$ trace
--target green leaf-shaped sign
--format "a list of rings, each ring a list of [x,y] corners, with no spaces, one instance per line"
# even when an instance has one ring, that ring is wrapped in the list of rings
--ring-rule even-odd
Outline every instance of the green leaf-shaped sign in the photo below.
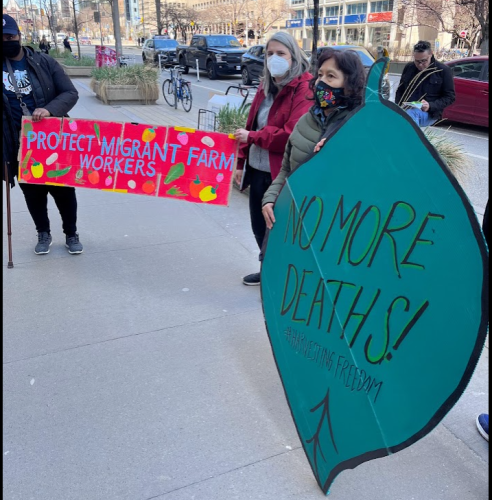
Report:
[[[456,403],[470,379],[484,345],[487,325],[487,251],[478,221],[464,192],[419,128],[397,105],[381,99],[378,89],[386,59],[381,59],[371,69],[364,104],[330,134],[323,148],[289,176],[275,204],[275,224],[268,237],[261,275],[261,286],[264,314],[273,352],[298,433],[320,488],[326,493],[337,474],[369,460],[401,451],[430,432]]]

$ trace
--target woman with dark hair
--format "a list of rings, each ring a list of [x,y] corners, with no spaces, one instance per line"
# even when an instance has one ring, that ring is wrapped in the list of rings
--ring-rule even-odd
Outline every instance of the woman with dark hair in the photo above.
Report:
[[[265,47],[266,57],[262,81],[253,100],[245,128],[236,130],[235,137],[241,143],[236,174],[236,182],[240,185],[242,190],[249,186],[249,202],[251,226],[260,251],[259,259],[262,260],[261,248],[266,231],[265,222],[262,213],[262,198],[268,188],[279,173],[286,144],[289,137],[299,119],[307,112],[311,105],[309,97],[313,95],[310,86],[312,75],[308,72],[309,62],[293,37],[287,33],[279,32],[271,37]],[[244,285],[260,285],[260,272],[244,276],[243,281]]]
[[[320,139],[327,133],[329,128],[333,127],[347,116],[351,111],[362,103],[362,97],[366,79],[365,71],[358,55],[353,50],[339,51],[327,47],[321,53],[317,62],[317,73],[310,83],[310,87],[314,90],[315,102],[308,112],[298,122],[288,140],[283,159],[281,171],[264,195],[262,202],[262,210],[267,228],[271,229],[275,221],[273,207],[280,191],[288,175],[292,172],[314,152],[319,151],[325,141]]]

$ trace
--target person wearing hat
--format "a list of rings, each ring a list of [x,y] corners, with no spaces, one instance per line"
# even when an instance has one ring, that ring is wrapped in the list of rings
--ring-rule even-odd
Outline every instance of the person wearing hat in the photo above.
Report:
[[[78,92],[59,64],[51,57],[26,46],[22,48],[20,31],[16,22],[11,16],[4,14],[3,19],[3,141],[3,159],[8,171],[8,180],[12,186],[19,167],[17,158],[18,154],[22,115],[31,115],[33,123],[48,117],[64,117],[73,108],[78,99]],[[52,240],[48,215],[48,193],[52,196],[60,213],[66,238],[65,244],[70,254],[81,254],[83,250],[76,227],[77,213],[77,201],[74,187],[67,187],[21,183],[20,187],[23,192],[28,209],[36,227],[38,235],[38,242],[34,250],[36,254],[48,254]],[[5,181],[5,167],[3,169]]]

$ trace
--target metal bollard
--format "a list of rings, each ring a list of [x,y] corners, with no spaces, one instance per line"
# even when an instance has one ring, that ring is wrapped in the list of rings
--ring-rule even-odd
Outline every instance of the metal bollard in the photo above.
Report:
[[[199,73],[199,61],[200,60],[196,59],[196,64],[197,78],[197,82],[200,82]]]
[[[159,72],[162,73],[161,58],[161,54],[158,54],[159,66]]]

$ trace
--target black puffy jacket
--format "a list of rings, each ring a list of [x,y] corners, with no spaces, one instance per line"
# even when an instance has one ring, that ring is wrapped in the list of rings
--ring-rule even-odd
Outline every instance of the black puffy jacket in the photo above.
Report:
[[[419,71],[414,62],[408,63],[404,68],[401,77],[399,85],[396,92],[395,103],[402,106],[404,102],[418,101],[423,99],[429,103],[429,115],[433,118],[440,119],[444,109],[455,101],[455,90],[453,76],[451,69],[446,65],[435,60],[434,56],[432,56],[431,63],[425,70]]]
[[[50,56],[36,51],[29,47],[22,47],[26,54],[29,72],[34,72],[39,84],[33,88],[33,95],[36,107],[47,109],[52,116],[59,117],[67,116],[68,112],[73,108],[78,99],[78,93],[69,77],[65,73],[59,63]],[[4,165],[2,165],[3,179],[5,181],[5,163],[7,163],[10,184],[14,186],[14,178],[17,174],[18,168],[19,131],[13,124],[10,105],[7,95],[3,94],[3,157]]]

